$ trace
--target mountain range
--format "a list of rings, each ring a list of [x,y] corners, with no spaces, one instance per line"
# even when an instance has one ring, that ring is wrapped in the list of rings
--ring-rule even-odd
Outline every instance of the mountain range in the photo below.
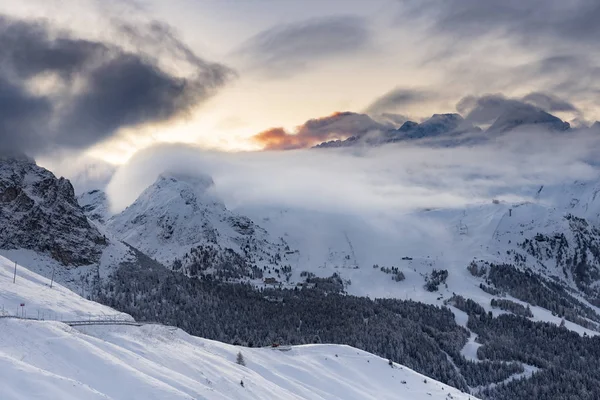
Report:
[[[130,206],[113,214],[108,197],[100,188],[76,196],[71,183],[38,166],[30,157],[12,155],[0,158],[0,256],[7,272],[15,262],[84,296],[137,318],[178,326],[189,333],[248,347],[264,346],[276,341],[292,344],[325,343],[347,344],[403,364],[444,383],[487,399],[530,398],[559,399],[560,393],[590,400],[600,387],[600,377],[592,366],[597,362],[600,319],[600,181],[591,180],[517,188],[524,201],[491,200],[457,208],[421,209],[380,224],[365,216],[264,205],[242,205],[231,209],[218,195],[214,180],[201,172],[189,175],[165,170]],[[350,146],[358,142],[376,145],[435,137],[452,141],[480,135],[500,134],[528,124],[562,132],[570,127],[548,113],[499,117],[485,132],[455,114],[439,114],[420,124],[407,122],[398,129],[373,137],[368,133],[358,139],[335,142],[320,147]],[[110,342],[113,333],[90,333]],[[0,291],[6,303],[17,294]],[[160,341],[169,333],[161,328],[155,340]],[[233,352],[227,345],[218,345],[219,351]],[[591,396],[580,396],[582,384]],[[10,327],[16,332],[25,328],[18,324]],[[342,349],[322,348],[328,354]],[[34,363],[26,368],[42,368]]]
[[[416,140],[436,140],[433,144],[448,146],[456,146],[464,144],[477,144],[499,135],[519,129],[524,130],[542,130],[560,132],[572,129],[569,123],[537,107],[524,105],[520,107],[508,108],[499,114],[485,130],[475,124],[471,118],[464,118],[458,113],[436,114],[421,122],[406,121],[398,128],[376,122],[373,119],[367,129],[364,119],[369,116],[352,113],[340,113],[339,116],[357,119],[359,115],[362,119],[361,129],[354,131],[347,124],[337,123],[348,128],[343,133],[350,136],[345,139],[326,141],[315,146],[317,148],[329,148],[350,147],[358,145],[377,146],[393,143]],[[595,130],[598,126],[598,121],[591,127]]]

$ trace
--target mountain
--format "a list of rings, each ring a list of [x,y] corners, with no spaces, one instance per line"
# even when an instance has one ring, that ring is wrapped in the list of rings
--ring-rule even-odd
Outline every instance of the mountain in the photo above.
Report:
[[[315,148],[334,148],[358,146],[377,146],[406,141],[436,138],[435,144],[445,146],[455,146],[463,144],[475,144],[484,142],[492,135],[502,134],[518,129],[540,129],[554,131],[565,131],[570,129],[570,124],[536,107],[526,104],[505,109],[485,132],[458,114],[435,114],[430,118],[420,123],[409,121],[404,122],[400,128],[394,129],[386,128],[373,132],[352,136],[344,140],[336,140],[324,142],[315,146]]]
[[[99,262],[102,252],[107,246],[106,238],[90,223],[77,203],[73,187],[66,178],[57,178],[49,171],[36,165],[34,161],[26,156],[8,157],[0,157],[0,248],[5,249],[23,248],[46,254],[66,267],[75,267]]]
[[[570,124],[540,109],[533,106],[528,106],[522,105],[522,106],[507,109],[500,115],[488,129],[487,132],[492,133],[504,133],[519,128],[535,127],[541,129],[555,131],[564,131],[570,129]]]
[[[456,140],[456,138],[468,133],[480,133],[481,129],[464,120],[464,118],[458,114],[434,114],[432,117],[420,123],[409,121],[404,122],[400,128],[396,129],[383,129],[372,135],[353,136],[345,140],[340,140],[325,142],[314,147],[319,148],[346,147],[354,146],[359,144],[373,146],[412,140],[444,137],[446,139]]]
[[[130,316],[82,298],[60,285],[49,287],[50,281],[25,269],[20,269],[17,284],[12,283],[13,264],[0,256],[0,300],[5,314],[21,314],[46,320],[28,320],[0,317],[0,372],[4,378],[2,400],[44,399],[222,399],[411,399],[471,399],[475,398],[400,365],[349,346],[333,345],[314,345],[294,346],[278,349],[235,346],[192,336],[177,328],[158,324],[147,324],[139,326],[117,325],[118,321],[134,322]],[[59,321],[78,320],[94,321],[98,319],[106,321],[102,325],[72,326]]]
[[[557,392],[585,399],[579,387],[600,388],[600,377],[594,367],[599,356],[596,336],[600,330],[599,286],[600,222],[600,182],[590,181],[513,189],[524,201],[505,201],[501,199],[469,205],[461,209],[421,209],[406,215],[350,216],[338,211],[318,212],[296,208],[278,209],[267,205],[226,208],[209,176],[165,173],[143,192],[131,206],[101,223],[102,217],[88,223],[108,240],[98,264],[70,269],[87,273],[71,284],[86,295],[143,321],[156,320],[185,328],[189,333],[251,347],[269,345],[274,341],[295,344],[330,342],[351,345],[403,364],[458,388],[493,399],[528,399],[542,391],[550,399]],[[106,199],[99,191],[79,198],[90,217],[99,213]],[[24,288],[3,285],[10,311],[23,302]],[[30,259],[27,263],[19,261],[18,280],[24,276],[22,265],[43,270],[49,276],[47,260]],[[46,314],[49,293],[40,293],[26,302]],[[6,279],[10,279],[15,254],[10,254],[11,263],[5,263]],[[142,330],[143,335],[162,343],[166,337]],[[243,350],[260,360],[259,351]],[[168,265],[169,271],[151,257]],[[134,247],[119,244],[118,238]],[[169,354],[178,352],[170,346]]]
[[[243,277],[262,278],[263,274],[271,272],[280,274],[279,266],[284,267],[287,253],[293,253],[282,238],[274,237],[247,217],[228,210],[224,203],[213,194],[214,183],[209,176],[190,176],[168,173],[162,175],[136,199],[134,203],[106,222],[106,228],[117,237],[164,264],[194,276],[203,273],[225,274],[229,277]]]
[[[348,294],[359,296],[412,299],[442,307],[457,293],[474,300],[491,312],[496,312],[490,304],[495,295],[481,289],[481,285],[490,285],[496,278],[489,276],[491,265],[510,265],[511,282],[523,272],[536,274],[536,281],[522,284],[550,286],[550,293],[562,302],[559,314],[556,303],[526,294],[525,287],[507,287],[505,282],[495,281],[499,291],[509,291],[514,299],[529,305],[536,320],[558,323],[566,316],[569,329],[590,334],[600,328],[600,233],[596,227],[600,222],[600,201],[596,200],[600,185],[596,182],[577,182],[568,185],[521,188],[523,198],[536,199],[531,202],[510,203],[499,201],[472,205],[463,209],[420,210],[405,216],[378,221],[351,215],[289,208],[279,209],[267,206],[242,206],[230,211],[217,196],[212,179],[206,176],[193,177],[174,174],[162,174],[129,208],[107,220],[105,227],[108,232],[173,269],[190,276],[215,277],[223,281],[247,281],[264,288],[264,282],[289,288],[315,283],[324,279]],[[474,262],[487,274],[474,274],[467,268]]]
[[[414,139],[419,139],[435,137],[448,134],[453,135],[458,135],[469,132],[480,132],[481,130],[464,120],[463,116],[456,114],[435,114],[430,118],[419,124],[407,120],[397,131],[403,133],[399,140]]]
[[[115,269],[124,264],[137,262],[135,253],[106,230],[101,223],[88,219],[83,208],[79,204],[69,180],[57,177],[49,171],[37,165],[33,159],[22,155],[11,154],[0,157],[0,254],[10,259],[15,263],[26,266],[38,273],[62,283],[83,294],[89,295],[96,287],[99,281],[107,279]],[[100,200],[102,196],[99,191],[90,197],[97,196]]]
[[[510,203],[499,201],[472,205],[462,209],[422,210],[380,221],[360,216],[291,208],[280,209],[269,206],[242,206],[230,211],[216,195],[212,179],[206,176],[193,177],[164,173],[125,210],[107,220],[105,228],[108,232],[171,268],[192,276],[211,276],[227,281],[250,281],[261,287],[267,277],[275,284],[290,288],[310,283],[311,279],[327,279],[336,275],[344,292],[359,296],[402,298],[410,297],[441,307],[457,292],[480,302],[487,308],[494,295],[481,290],[480,285],[486,281],[485,276],[474,276],[467,268],[472,262],[511,265],[515,271],[531,271],[544,280],[551,279],[558,285],[551,290],[562,292],[556,297],[567,296],[571,307],[569,320],[584,329],[597,329],[600,324],[600,257],[600,202],[597,198],[600,188],[599,182],[576,182],[567,185],[521,188],[521,196],[534,201]],[[513,294],[518,299],[530,305],[537,319],[559,323],[560,317],[551,314],[553,306],[541,306],[537,300]],[[429,285],[438,271],[447,271],[442,285]],[[89,206],[91,217],[97,208]]]
[[[111,217],[109,202],[106,193],[98,189],[96,189],[83,193],[76,198],[83,211],[90,220],[100,222],[98,223],[103,224]]]

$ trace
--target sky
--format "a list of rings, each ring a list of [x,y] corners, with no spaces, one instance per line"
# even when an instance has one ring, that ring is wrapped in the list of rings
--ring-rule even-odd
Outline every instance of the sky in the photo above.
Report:
[[[8,140],[41,158],[64,158],[64,154],[83,154],[115,164],[125,163],[135,152],[157,143],[187,143],[225,151],[304,147],[315,144],[311,139],[289,144],[286,137],[307,129],[305,123],[345,112],[366,113],[379,124],[398,126],[407,119],[419,121],[436,113],[460,112],[461,100],[497,94],[510,99],[525,99],[575,124],[588,124],[600,118],[595,102],[600,89],[598,44],[600,6],[595,0],[502,1],[450,0],[446,1],[354,0],[301,1],[297,0],[127,0],[29,0],[1,2],[0,30],[3,42],[0,86],[4,86],[7,117],[1,128]],[[272,139],[286,139],[286,146],[274,145]],[[317,137],[338,138],[339,133]]]
[[[226,204],[263,203],[356,213],[402,212],[432,207],[456,207],[501,196],[506,199],[528,199],[528,190],[540,184],[595,179],[600,175],[594,158],[600,146],[596,129],[587,130],[600,116],[597,100],[600,89],[600,3],[596,0],[481,1],[477,0],[169,0],[13,0],[0,3],[0,152],[24,152],[34,157],[40,165],[72,180],[77,191],[106,187],[115,210],[125,207],[164,170],[181,169],[211,175]],[[407,121],[422,122],[437,113],[461,113],[465,126],[487,128],[506,112],[515,116],[550,113],[577,127],[566,136],[537,129],[497,137],[490,134],[485,145],[427,146],[413,143],[369,149],[345,149],[319,153],[309,149],[321,142],[393,131]]]

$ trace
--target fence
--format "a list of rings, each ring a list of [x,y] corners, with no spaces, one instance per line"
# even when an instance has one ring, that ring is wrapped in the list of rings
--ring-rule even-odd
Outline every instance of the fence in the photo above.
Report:
[[[138,322],[134,320],[103,319],[93,319],[91,318],[87,320],[64,320],[58,321],[73,327],[76,326],[108,325],[117,325],[134,326],[153,325],[157,323],[152,322]],[[0,315],[0,319],[17,319],[21,320],[42,321],[57,321],[57,320],[38,318],[24,317],[9,315]]]

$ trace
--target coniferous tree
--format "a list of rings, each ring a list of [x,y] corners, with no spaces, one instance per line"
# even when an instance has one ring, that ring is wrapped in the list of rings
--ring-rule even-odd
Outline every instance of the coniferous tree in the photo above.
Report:
[[[238,364],[244,366],[246,365],[245,360],[242,353],[241,354],[241,350],[237,355],[236,362]]]

